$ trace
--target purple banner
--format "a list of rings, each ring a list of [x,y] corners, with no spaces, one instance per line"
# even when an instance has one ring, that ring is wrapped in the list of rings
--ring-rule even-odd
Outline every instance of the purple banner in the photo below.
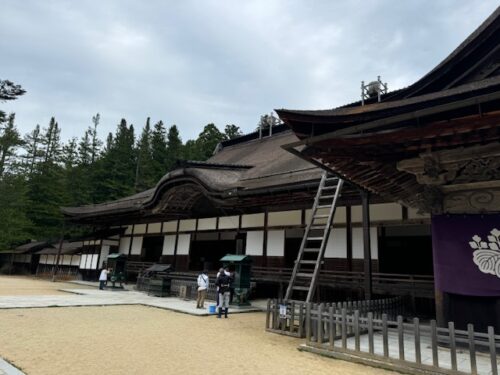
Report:
[[[432,234],[434,265],[434,271],[436,288],[442,291],[463,295],[474,296],[500,296],[500,214],[492,215],[449,215],[433,216],[432,221]]]

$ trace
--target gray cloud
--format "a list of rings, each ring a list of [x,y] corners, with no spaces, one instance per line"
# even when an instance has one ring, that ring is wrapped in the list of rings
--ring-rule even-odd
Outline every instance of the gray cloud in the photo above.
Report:
[[[22,85],[29,92],[16,102],[0,104],[4,110],[17,112],[18,126],[26,133],[38,123],[45,127],[52,115],[56,117],[63,129],[63,138],[81,135],[96,112],[102,113],[101,137],[113,130],[122,116],[140,128],[148,117],[179,126],[184,140],[195,137],[206,123],[213,122],[221,127],[233,122],[246,131],[253,130],[261,114],[283,107],[309,109],[332,108],[358,99],[360,80],[373,80],[379,74],[392,90],[410,84],[434,67],[474,30],[498,6],[495,0],[383,1],[227,1],[218,0],[198,1],[67,1],[3,0],[0,16],[0,51],[0,78],[7,78]]]

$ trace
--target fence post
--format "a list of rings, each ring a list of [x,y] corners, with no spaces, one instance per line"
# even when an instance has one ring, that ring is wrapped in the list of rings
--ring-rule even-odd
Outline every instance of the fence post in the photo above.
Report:
[[[388,338],[388,331],[387,318],[387,314],[383,313],[382,316],[382,324],[383,344],[383,349],[384,357],[389,357]]]
[[[304,311],[303,313],[304,308],[304,304],[300,303],[299,306],[299,321],[298,334],[301,339],[303,336],[303,331],[305,322],[304,321]]]
[[[270,328],[269,323],[270,325],[270,319],[271,305],[271,301],[269,298],[267,301],[266,318],[266,329],[268,329]]]
[[[317,340],[316,340],[318,344],[323,344],[324,333],[323,326],[323,318],[324,304],[320,303],[317,310],[318,311],[317,320],[317,334],[316,336]]]
[[[403,319],[401,315],[398,315],[397,320],[398,337],[399,351],[399,357],[400,361],[405,359],[404,348],[404,332]]]
[[[295,303],[296,302],[292,301],[291,306],[289,323],[290,325],[289,329],[290,333],[294,334],[295,322]]]
[[[454,322],[448,322],[448,326],[450,342],[450,354],[452,370],[456,371],[457,369],[457,359],[456,348],[455,331]]]
[[[334,309],[335,304],[332,304],[329,308],[329,344],[331,349],[335,348],[334,347],[335,338],[336,334],[336,323],[334,317]]]
[[[439,367],[439,361],[437,345],[437,333],[436,322],[435,320],[431,320],[431,342],[432,352],[433,362],[433,366],[438,367]]]
[[[311,340],[311,303],[306,303],[306,318],[305,322],[306,334],[306,343],[309,344],[310,344]]]
[[[370,354],[374,354],[374,346],[373,327],[373,314],[372,312],[368,312],[367,319],[368,319],[367,324],[368,322],[368,340],[369,352]]]
[[[341,330],[342,334],[342,348],[345,349],[346,349],[347,345],[347,315],[346,310],[344,307],[342,310],[342,326]]]
[[[469,343],[470,362],[471,366],[471,374],[473,375],[477,375],[477,366],[476,359],[474,335],[474,329],[473,324],[468,324],[467,327]]]
[[[494,327],[490,326],[488,326],[488,336],[490,353],[491,365],[491,370],[492,375],[498,375],[498,372],[496,358],[496,353],[495,340]]]
[[[415,353],[416,362],[417,364],[421,364],[421,355],[420,336],[420,332],[419,319],[414,317],[413,321],[414,325]]]
[[[354,324],[355,344],[355,350],[359,352],[360,350],[360,342],[359,315],[359,310],[355,310],[354,313]]]

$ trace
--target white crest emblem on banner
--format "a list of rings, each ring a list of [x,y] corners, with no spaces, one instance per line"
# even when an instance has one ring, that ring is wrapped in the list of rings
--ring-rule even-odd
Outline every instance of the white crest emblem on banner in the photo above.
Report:
[[[487,237],[487,241],[483,241],[479,235],[475,235],[469,243],[470,247],[475,250],[473,253],[473,261],[483,273],[495,275],[500,279],[500,230],[494,228]]]

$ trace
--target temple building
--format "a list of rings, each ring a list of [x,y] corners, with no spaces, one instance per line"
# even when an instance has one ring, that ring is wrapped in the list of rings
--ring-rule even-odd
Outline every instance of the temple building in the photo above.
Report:
[[[500,329],[500,85],[500,9],[497,9],[484,23],[439,65],[411,86],[392,92],[378,95],[383,86],[376,81],[374,94],[367,100],[331,110],[311,111],[277,110],[280,117],[301,140],[284,147],[299,157],[332,172],[364,190],[382,198],[431,215],[436,311],[439,322],[454,321],[460,328],[471,322],[484,329],[488,324]],[[407,262],[420,255],[420,250],[402,247],[398,250],[408,255]]]

